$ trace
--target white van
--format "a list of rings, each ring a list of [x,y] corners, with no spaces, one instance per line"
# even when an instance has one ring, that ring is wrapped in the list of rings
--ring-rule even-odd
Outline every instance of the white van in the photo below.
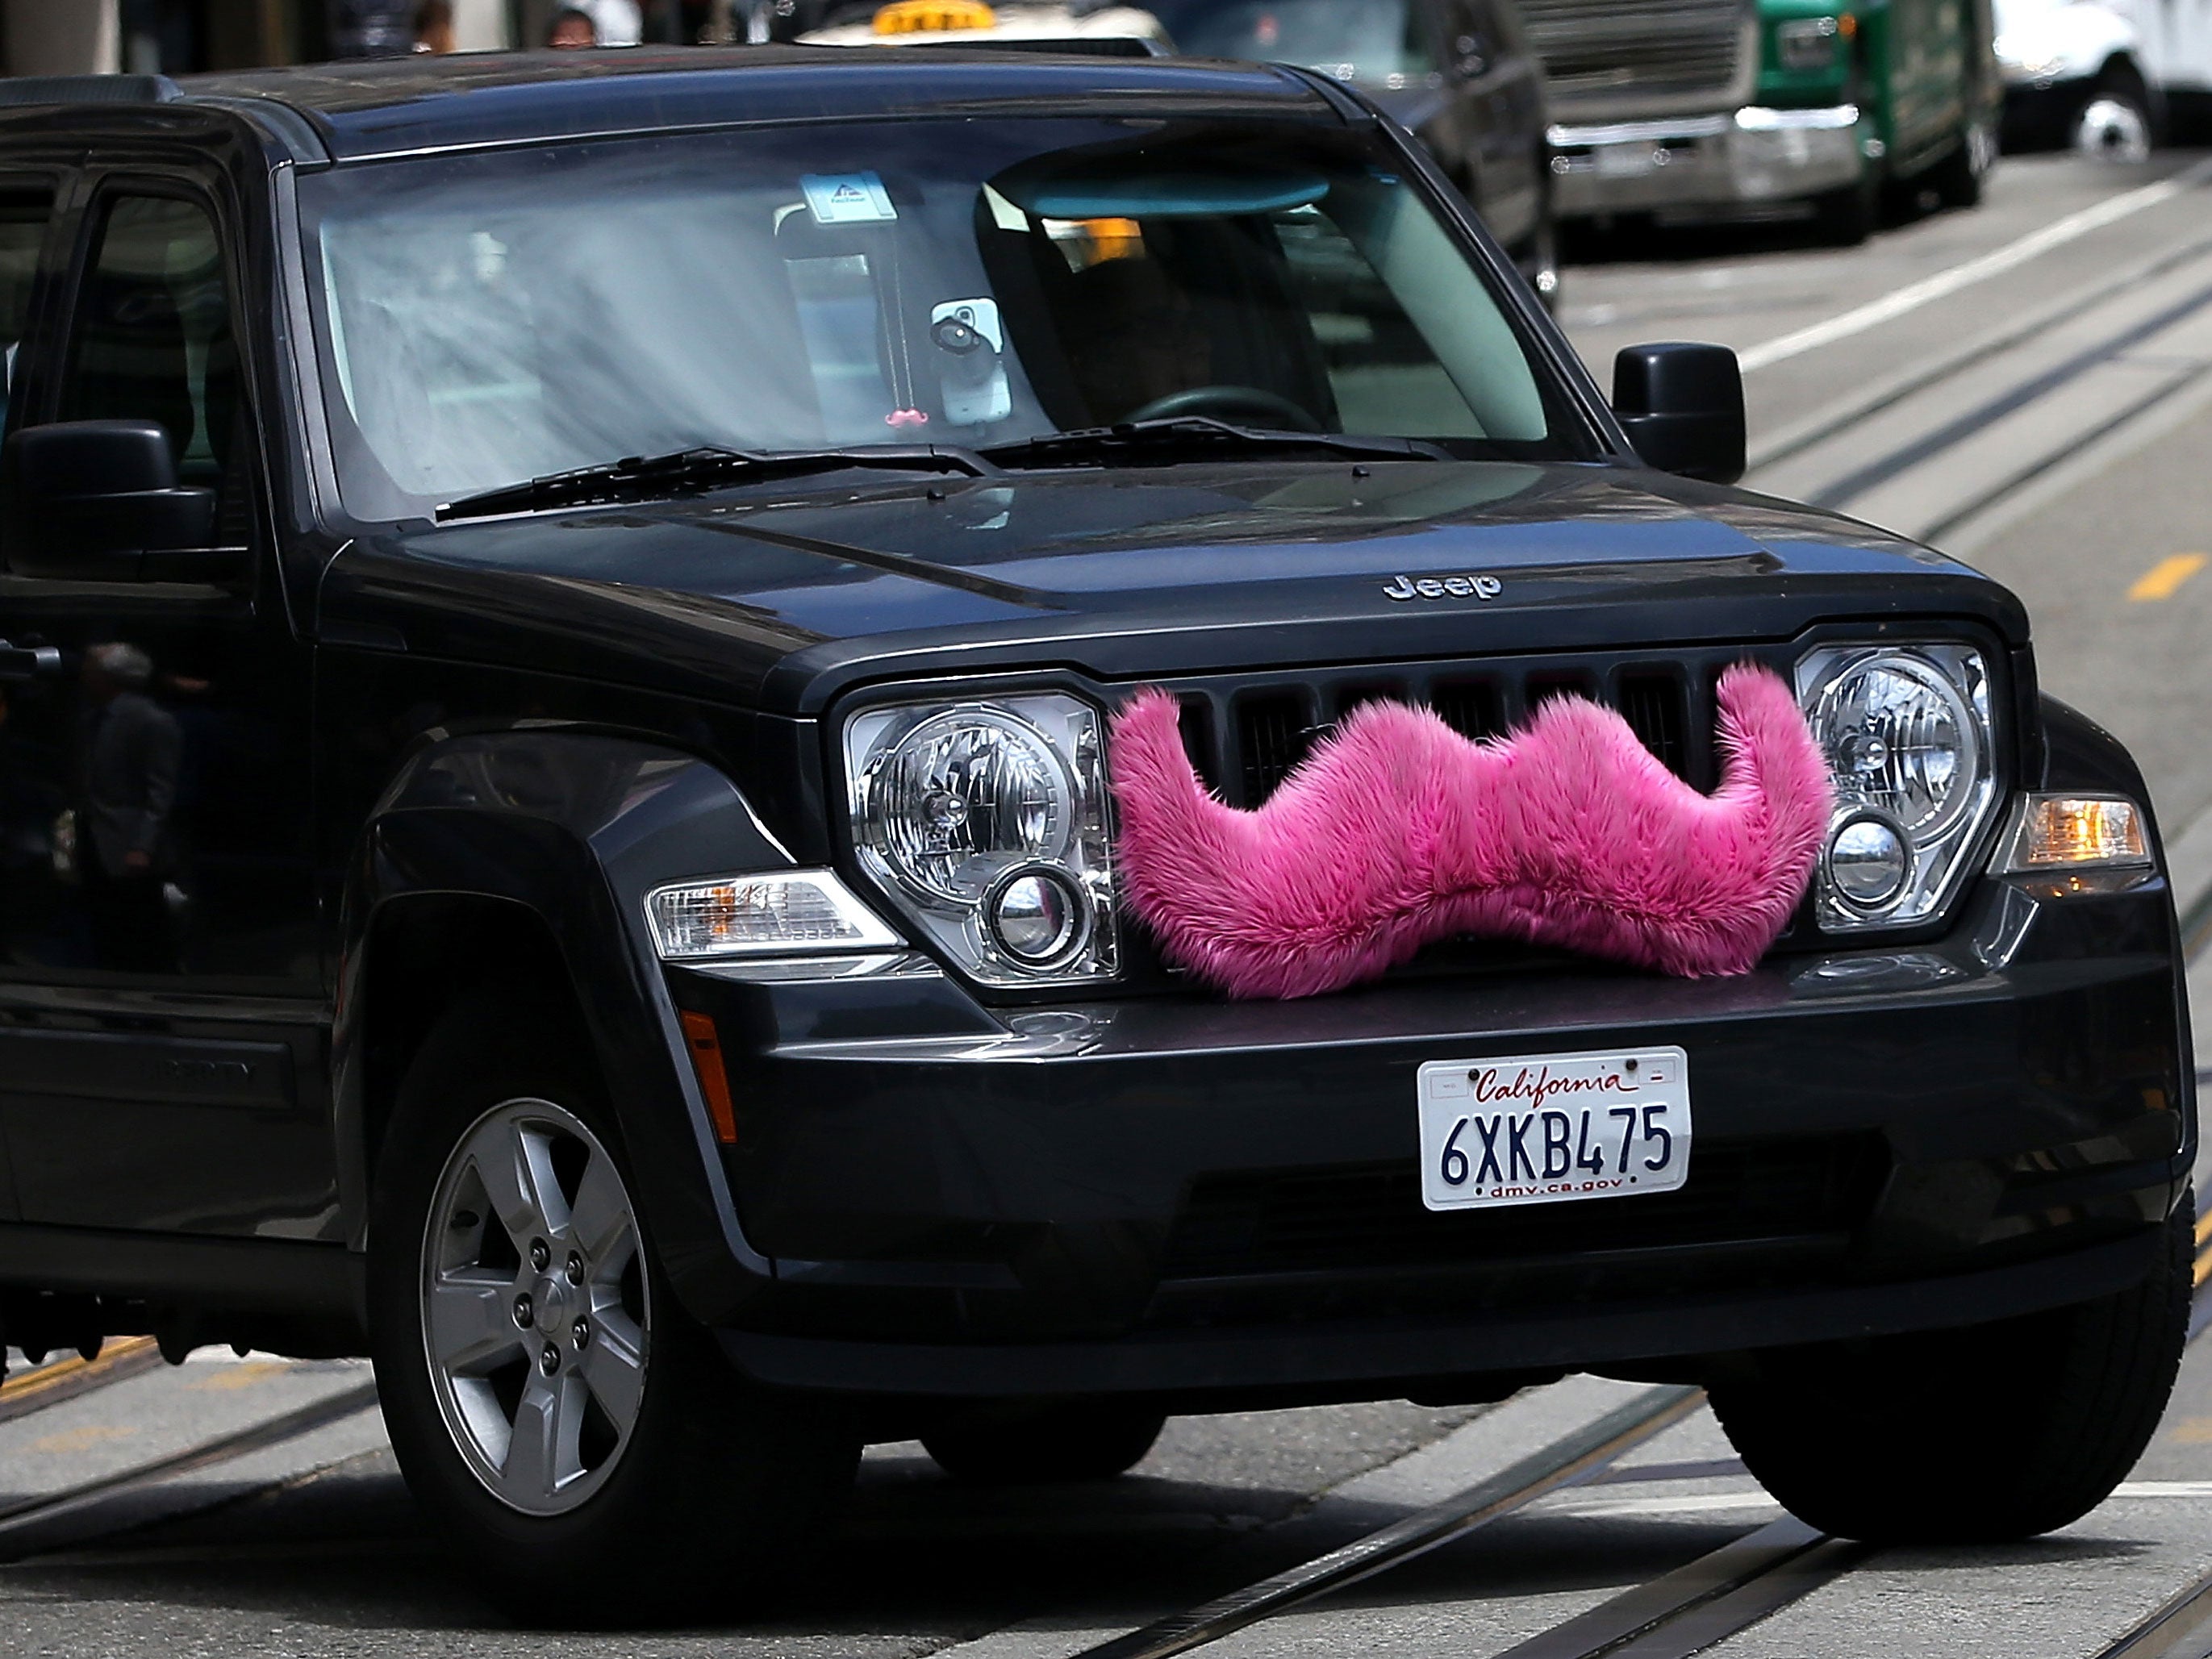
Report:
[[[2212,99],[2212,0],[1996,0],[1996,50],[2007,82],[2004,137],[2008,149],[2061,141],[2116,160],[2141,160],[2158,138],[2173,106]]]

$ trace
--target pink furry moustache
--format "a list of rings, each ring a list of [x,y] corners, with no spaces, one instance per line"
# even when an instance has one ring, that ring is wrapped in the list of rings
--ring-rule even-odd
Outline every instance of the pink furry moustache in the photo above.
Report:
[[[1192,770],[1181,740],[1176,700],[1160,690],[1141,691],[1113,720],[1110,772],[1121,820],[1118,854],[1127,904],[1157,936],[1167,959],[1238,998],[1294,998],[1327,993],[1378,976],[1431,941],[1468,933],[1561,947],[1686,977],[1747,973],[1773,943],[1805,893],[1832,802],[1826,764],[1787,685],[1770,670],[1739,664],[1717,684],[1724,781],[1711,798],[1694,791],[1651,756],[1618,714],[1577,697],[1551,700],[1510,739],[1470,742],[1428,710],[1389,702],[1361,705],[1255,811],[1236,811],[1212,796]]]

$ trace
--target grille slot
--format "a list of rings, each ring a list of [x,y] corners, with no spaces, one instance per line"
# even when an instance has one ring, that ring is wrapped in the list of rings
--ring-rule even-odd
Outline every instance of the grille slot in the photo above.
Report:
[[[1419,702],[1418,696],[1412,695],[1405,684],[1394,683],[1365,683],[1348,685],[1339,690],[1335,702],[1335,717],[1340,722],[1364,704],[1382,701]]]
[[[1501,735],[1505,726],[1498,687],[1487,681],[1446,680],[1437,683],[1431,692],[1431,707],[1458,734],[1477,741]]]
[[[1204,698],[1185,697],[1179,702],[1178,725],[1185,755],[1194,771],[1211,787],[1218,790],[1220,783],[1213,760],[1212,740],[1212,708]]]
[[[1733,85],[1741,67],[1747,16],[1741,0],[1522,0],[1531,43],[1544,61],[1550,92],[1562,106],[1581,99],[1617,100],[1626,94],[1680,95],[1723,92]]]
[[[1589,677],[1579,674],[1535,674],[1528,680],[1526,697],[1528,712],[1533,714],[1548,702],[1566,696],[1595,697],[1595,688]]]
[[[1692,1155],[1691,1179],[1677,1192],[1470,1212],[1433,1212],[1424,1208],[1414,1160],[1285,1171],[1225,1172],[1202,1176],[1193,1183],[1170,1237],[1164,1273],[1174,1279],[1474,1262],[1493,1265],[1547,1255],[1726,1243],[1755,1238],[1811,1237],[1849,1232],[1864,1221],[1886,1173],[1888,1156],[1879,1135],[1766,1142],[1700,1144]]]
[[[1646,748],[1679,777],[1689,776],[1688,714],[1686,690],[1677,678],[1665,674],[1625,675],[1620,683],[1619,710]]]
[[[1236,700],[1236,723],[1239,748],[1239,774],[1245,807],[1260,806],[1309,751],[1315,734],[1307,697],[1302,691],[1281,690],[1247,695]]]

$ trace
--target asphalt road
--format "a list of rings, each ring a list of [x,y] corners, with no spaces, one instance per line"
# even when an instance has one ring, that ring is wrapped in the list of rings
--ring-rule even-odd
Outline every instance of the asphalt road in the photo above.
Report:
[[[9,1522],[13,1507],[359,1389],[365,1370],[204,1355],[10,1417],[0,1395],[0,1645],[9,1655],[959,1655],[961,1659],[1050,1659],[1261,1577],[1492,1475],[1525,1452],[1639,1395],[1633,1386],[1577,1378],[1483,1411],[1388,1404],[1178,1420],[1133,1476],[1105,1485],[989,1493],[953,1486],[912,1445],[871,1450],[843,1539],[764,1621],[717,1632],[561,1635],[518,1632],[488,1610],[417,1522],[370,1410],[339,1417],[296,1440],[46,1519]],[[2136,169],[2045,157],[2007,161],[1984,208],[1893,227],[1860,251],[1813,249],[1790,228],[1697,234],[1614,248],[1566,273],[1562,321],[1602,379],[1619,346],[1648,338],[1715,338],[1746,353],[1759,489],[1824,501],[1943,546],[2013,585],[2034,614],[2044,684],[2119,733],[2144,763],[2185,899],[2212,890],[2212,763],[2198,711],[2212,705],[2212,161],[2176,153]],[[2009,1550],[1879,1552],[1711,1650],[1729,1656],[2091,1656],[2212,1564],[2212,1339],[2191,1354],[2168,1420],[2131,1482],[2100,1511],[2060,1534]],[[1702,1411],[1632,1452],[1602,1480],[1545,1498],[1418,1562],[1220,1642],[1218,1655],[1492,1656],[1778,1517]]]

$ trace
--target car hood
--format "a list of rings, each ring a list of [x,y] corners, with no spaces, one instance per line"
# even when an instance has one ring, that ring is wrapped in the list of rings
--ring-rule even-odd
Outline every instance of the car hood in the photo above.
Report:
[[[1969,616],[2023,641],[2027,620],[2008,592],[1960,564],[1863,524],[1781,502],[1616,465],[1382,462],[1187,466],[1012,474],[944,484],[858,474],[650,505],[534,514],[364,537],[331,563],[319,599],[322,639],[471,660],[552,668],[792,713],[812,712],[858,680],[1021,666],[1062,666],[1107,680],[1269,665],[1789,637],[1834,616]]]

